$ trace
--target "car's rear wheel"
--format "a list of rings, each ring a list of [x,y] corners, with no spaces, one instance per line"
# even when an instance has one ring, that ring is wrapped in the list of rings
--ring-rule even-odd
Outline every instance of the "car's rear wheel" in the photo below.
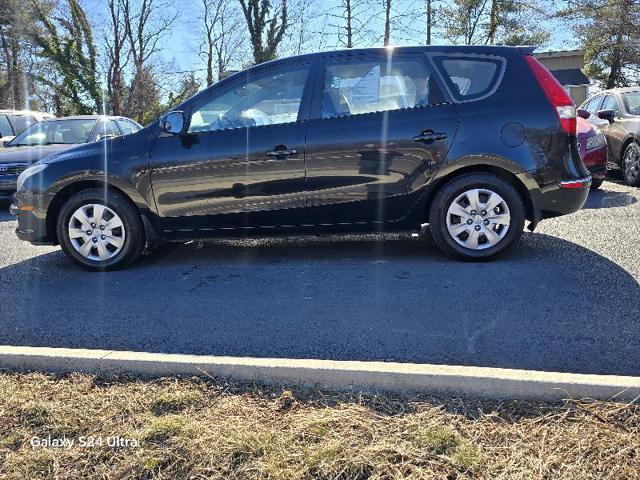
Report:
[[[632,186],[640,186],[640,146],[635,142],[631,142],[624,151],[621,164],[623,177],[626,184]]]
[[[429,215],[431,232],[434,240],[441,250],[447,254],[468,260],[483,260],[492,258],[502,253],[519,239],[524,226],[525,210],[521,196],[515,188],[506,181],[495,175],[483,173],[470,173],[453,179],[437,192],[433,200]]]
[[[140,216],[134,205],[119,193],[107,191],[105,200],[105,191],[101,189],[89,189],[77,193],[68,199],[61,208],[57,223],[57,233],[59,242],[66,255],[77,264],[88,270],[108,270],[122,268],[137,259],[144,249],[144,227]]]

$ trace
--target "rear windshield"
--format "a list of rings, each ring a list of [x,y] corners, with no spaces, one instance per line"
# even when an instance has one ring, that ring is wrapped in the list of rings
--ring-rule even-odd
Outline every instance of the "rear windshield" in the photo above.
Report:
[[[494,89],[503,69],[504,61],[500,59],[489,58],[463,57],[451,57],[441,56],[434,58],[435,62],[449,87],[452,94],[457,100],[468,100],[477,99],[491,93]]]

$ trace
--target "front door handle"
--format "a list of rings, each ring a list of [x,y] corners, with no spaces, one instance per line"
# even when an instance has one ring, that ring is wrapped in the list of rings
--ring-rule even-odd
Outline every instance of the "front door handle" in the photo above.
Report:
[[[413,140],[417,142],[430,143],[437,141],[444,140],[447,138],[447,134],[443,132],[436,132],[432,130],[425,130],[419,135],[413,137]]]
[[[284,157],[292,155],[296,155],[298,153],[297,149],[289,149],[285,146],[283,145],[279,145],[275,147],[272,151],[267,151],[266,154],[268,156],[280,157]]]

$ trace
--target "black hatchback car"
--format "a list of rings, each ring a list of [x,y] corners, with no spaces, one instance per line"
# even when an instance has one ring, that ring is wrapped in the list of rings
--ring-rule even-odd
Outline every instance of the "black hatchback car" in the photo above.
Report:
[[[179,241],[202,237],[331,232],[415,231],[428,222],[434,241],[444,252],[466,259],[488,259],[501,253],[519,238],[527,218],[532,230],[541,219],[578,211],[586,200],[591,179],[579,156],[575,133],[575,105],[551,74],[532,55],[532,49],[509,47],[431,47],[335,51],[287,58],[249,68],[202,91],[144,129],[129,136],[81,146],[48,158],[25,171],[20,177],[12,211],[18,215],[17,237],[36,244],[60,244],[71,260],[88,269],[108,269],[126,266],[159,240]]]

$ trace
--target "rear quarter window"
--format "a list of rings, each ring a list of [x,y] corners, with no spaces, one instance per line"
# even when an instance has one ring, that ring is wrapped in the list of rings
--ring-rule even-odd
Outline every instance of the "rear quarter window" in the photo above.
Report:
[[[493,93],[497,87],[504,71],[505,60],[497,57],[493,58],[475,57],[436,56],[434,61],[453,97],[459,101],[466,101],[480,99]]]

